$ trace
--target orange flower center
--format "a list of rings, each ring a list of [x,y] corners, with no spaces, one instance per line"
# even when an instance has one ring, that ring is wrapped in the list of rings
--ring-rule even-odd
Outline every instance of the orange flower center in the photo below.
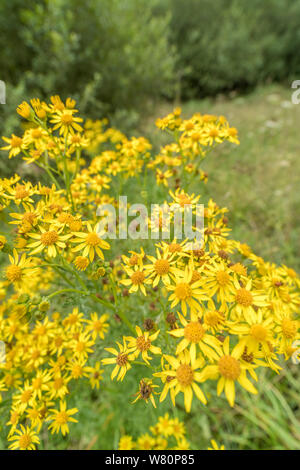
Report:
[[[128,361],[128,355],[124,353],[119,353],[116,359],[116,364],[121,367],[126,365]]]
[[[184,334],[185,338],[192,342],[196,343],[200,341],[203,337],[205,333],[205,331],[202,325],[197,321],[193,322],[191,322],[187,325],[186,326],[184,330]]]
[[[16,148],[21,146],[22,144],[22,139],[16,136],[14,137],[12,137],[10,144],[12,148]]]
[[[251,293],[244,288],[242,288],[238,290],[236,294],[236,302],[240,305],[247,307],[251,306],[253,302],[253,297]]]
[[[216,279],[219,285],[222,287],[226,286],[229,282],[230,281],[230,277],[228,273],[224,271],[219,271],[216,275]]]
[[[218,366],[220,374],[227,379],[234,380],[236,380],[239,376],[241,372],[240,364],[239,364],[238,360],[233,357],[229,355],[225,355],[219,359]]]
[[[151,341],[148,339],[147,341],[144,336],[141,336],[136,339],[136,344],[137,348],[141,351],[145,351],[149,349],[151,345]]]
[[[66,125],[71,125],[72,121],[73,123],[73,118],[72,114],[63,114],[61,117],[61,122]]]
[[[155,262],[155,266],[154,267],[157,274],[162,275],[166,274],[169,272],[170,266],[169,261],[164,259],[160,259]]]
[[[132,283],[137,285],[143,283],[145,277],[144,273],[140,271],[137,271],[132,274],[131,279]]]
[[[283,335],[287,338],[292,338],[296,335],[297,329],[297,327],[296,322],[288,319],[283,319],[282,324],[282,329]]]
[[[22,271],[20,267],[15,265],[11,265],[6,268],[6,276],[9,281],[14,282],[20,280],[22,276]]]
[[[194,376],[193,375],[193,371],[190,365],[186,364],[181,364],[183,365],[180,365],[176,372],[176,377],[178,381],[181,386],[186,387],[192,384]]]
[[[30,435],[26,433],[19,438],[19,447],[23,449],[27,449],[32,443],[32,440]]]
[[[68,421],[68,414],[64,411],[60,411],[62,412],[57,413],[55,420],[57,424],[63,425],[67,423]]]
[[[258,341],[263,341],[266,339],[267,333],[267,329],[262,326],[258,324],[254,325],[253,325],[250,330],[250,335],[255,339]]]
[[[177,285],[175,289],[175,294],[178,299],[183,300],[184,300],[191,297],[192,291],[191,287],[186,283],[181,283]]]
[[[43,233],[41,236],[41,243],[46,246],[48,246],[52,245],[57,242],[58,238],[58,234],[54,231],[50,231]]]
[[[86,239],[86,243],[91,246],[95,246],[99,244],[100,242],[100,238],[97,233],[92,232],[94,233],[89,233]]]
[[[16,188],[15,197],[17,199],[24,199],[29,196],[29,193],[24,186],[19,186]]]

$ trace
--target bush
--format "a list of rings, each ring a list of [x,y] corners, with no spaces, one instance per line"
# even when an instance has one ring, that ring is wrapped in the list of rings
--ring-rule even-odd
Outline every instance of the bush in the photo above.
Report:
[[[172,94],[173,80],[174,52],[168,41],[168,26],[170,18],[168,14],[154,15],[153,10],[158,1],[134,0],[127,1],[111,0],[88,0],[84,2],[77,0],[30,1],[25,4],[17,0],[8,0],[1,4],[0,35],[1,43],[7,46],[1,53],[1,60],[3,67],[1,79],[18,88],[21,80],[25,87],[22,99],[27,99],[37,95],[41,98],[57,92],[66,98],[66,92],[79,101],[82,111],[93,117],[104,115],[112,116],[117,110],[122,119],[121,127],[126,128],[125,110],[134,119],[136,112],[158,96],[168,96]],[[8,102],[13,101],[8,93]]]
[[[264,2],[257,0],[250,2],[238,0],[217,0],[213,2],[206,0],[187,0],[184,10],[180,0],[168,2],[168,8],[172,8],[172,41],[177,45],[179,58],[178,65],[182,82],[182,92],[184,97],[212,95],[217,93],[236,89],[243,90],[248,89],[266,80],[282,80],[295,76],[299,73],[300,66],[297,51],[300,45],[299,21],[300,4],[289,0],[268,0]]]

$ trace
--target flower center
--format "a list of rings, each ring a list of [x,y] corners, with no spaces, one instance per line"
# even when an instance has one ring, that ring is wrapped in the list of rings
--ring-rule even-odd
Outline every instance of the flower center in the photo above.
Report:
[[[238,290],[236,294],[236,302],[241,305],[245,307],[247,307],[251,306],[253,302],[253,298],[251,293],[244,288],[242,288]]]
[[[58,234],[54,231],[50,231],[43,233],[41,236],[41,243],[46,246],[53,245],[58,239]]]
[[[145,351],[149,349],[151,345],[151,341],[148,339],[147,341],[144,336],[141,336],[136,339],[136,344],[137,348],[141,351]]]
[[[168,248],[171,253],[180,252],[181,250],[181,246],[179,244],[175,243],[171,243]]]
[[[287,338],[292,338],[296,335],[297,329],[296,321],[295,323],[294,321],[287,319],[283,319],[282,324],[282,329],[283,335]]]
[[[15,265],[11,265],[6,268],[6,276],[9,281],[14,282],[20,280],[22,276],[22,271],[20,267]]]
[[[12,148],[16,148],[21,146],[22,144],[22,139],[16,136],[12,138],[10,144]]]
[[[100,238],[97,233],[92,232],[94,233],[89,233],[86,239],[86,243],[91,246],[95,246],[99,244],[100,242]]]
[[[24,199],[29,196],[29,193],[24,186],[19,186],[16,188],[15,197],[17,199]]]
[[[145,277],[144,273],[140,271],[137,271],[133,273],[131,277],[131,280],[133,284],[140,284],[144,282]]]
[[[180,365],[176,372],[176,376],[178,381],[181,386],[186,387],[192,384],[193,382],[193,371],[190,365],[186,364],[181,364],[183,365]]]
[[[169,261],[164,259],[160,259],[155,262],[155,266],[154,267],[157,274],[162,275],[166,274],[169,272],[170,266]]]
[[[201,324],[197,321],[193,322],[191,322],[186,326],[184,330],[184,334],[185,338],[192,342],[196,343],[200,341],[203,337],[205,333],[205,331]]]
[[[180,300],[184,300],[191,297],[192,291],[191,287],[186,283],[181,283],[177,285],[175,289],[175,293],[176,297],[180,299]]]
[[[30,399],[32,395],[32,391],[30,390],[25,390],[22,395],[21,398],[21,402],[23,403],[27,403]]]
[[[218,283],[221,287],[223,287],[229,283],[230,279],[230,277],[228,273],[224,271],[219,271],[216,275],[216,279]]]
[[[136,255],[132,255],[130,259],[129,260],[129,264],[133,266],[137,264],[138,264],[138,256]]]
[[[72,114],[63,114],[61,117],[61,119],[62,123],[66,125],[70,125],[73,121],[73,117]]]
[[[116,361],[117,365],[121,367],[126,365],[128,361],[128,357],[127,354],[123,353],[119,353],[116,359]]]
[[[19,439],[19,444],[20,448],[25,449],[26,449],[31,445],[32,441],[32,440],[29,434],[25,433],[27,434],[22,435]]]
[[[56,417],[56,422],[61,425],[66,424],[68,421],[68,414],[64,411],[62,411],[58,413]]]
[[[254,325],[253,325],[250,330],[250,335],[258,341],[263,341],[266,339],[267,333],[267,329],[262,326],[258,324]]]
[[[239,364],[238,360],[233,357],[229,355],[225,355],[219,359],[218,366],[220,374],[227,379],[236,380],[239,376],[241,372],[240,364]]]

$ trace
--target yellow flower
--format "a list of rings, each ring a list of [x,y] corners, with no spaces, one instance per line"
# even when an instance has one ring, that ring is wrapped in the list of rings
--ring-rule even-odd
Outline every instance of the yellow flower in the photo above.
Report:
[[[59,410],[54,409],[50,409],[50,414],[48,418],[50,421],[54,421],[47,428],[51,430],[51,434],[61,432],[63,436],[68,433],[69,433],[69,429],[68,422],[79,422],[71,416],[78,412],[78,408],[74,408],[67,410],[66,402],[61,400]]]
[[[20,428],[22,429],[16,429],[15,434],[8,438],[8,441],[15,441],[9,447],[9,449],[14,450],[35,450],[37,444],[41,443],[37,434],[34,430],[27,426],[24,427],[21,423]]]
[[[136,331],[138,335],[137,338],[131,337],[125,337],[125,340],[128,341],[128,347],[132,353],[131,356],[135,359],[141,354],[144,361],[149,365],[149,360],[153,359],[148,355],[148,350],[154,354],[161,354],[161,348],[157,347],[152,344],[157,338],[161,330],[157,330],[154,334],[150,335],[148,331],[143,333],[139,326],[136,326]]]
[[[167,289],[173,291],[168,300],[171,301],[171,308],[175,307],[180,302],[183,315],[186,315],[187,311],[188,306],[192,312],[199,309],[199,305],[198,301],[209,300],[209,296],[205,292],[205,291],[198,288],[203,285],[203,281],[201,280],[191,283],[193,274],[193,271],[187,267],[186,267],[185,271],[177,272],[175,284],[171,284],[167,285]]]
[[[104,314],[99,318],[97,314],[95,312],[91,314],[91,318],[90,320],[86,320],[87,324],[86,330],[87,332],[91,332],[93,340],[95,341],[98,336],[103,340],[107,331],[109,327],[109,325],[107,322],[109,316],[108,314]]]
[[[204,404],[208,403],[202,391],[196,382],[201,382],[201,375],[198,369],[203,366],[204,362],[202,358],[198,358],[196,359],[192,358],[188,351],[184,351],[180,355],[176,357],[165,355],[165,359],[169,362],[171,369],[152,374],[157,377],[167,378],[162,392],[160,398],[161,403],[166,397],[169,390],[174,407],[175,405],[175,398],[180,391],[184,394],[184,403],[186,411],[190,413],[194,391],[196,397]]]
[[[64,109],[62,110],[57,110],[50,121],[51,123],[55,124],[53,130],[59,129],[59,133],[66,137],[69,133],[74,135],[75,131],[80,132],[83,130],[81,126],[78,123],[83,121],[82,118],[76,117],[73,115],[78,111],[73,109]]]
[[[18,286],[23,281],[25,277],[31,276],[37,272],[33,265],[33,258],[26,258],[26,254],[24,252],[20,258],[16,249],[13,249],[13,256],[9,255],[9,259],[11,263],[10,265],[6,267],[5,273],[6,277],[9,282],[14,283]]]
[[[184,328],[175,329],[170,331],[169,334],[177,338],[184,337],[177,346],[176,355],[180,354],[183,351],[190,346],[189,352],[192,360],[196,361],[196,346],[197,344],[203,355],[210,359],[214,359],[218,358],[217,352],[221,353],[220,341],[212,335],[207,332],[205,326],[200,323],[197,313],[192,312],[189,323],[179,312],[179,319]]]
[[[103,348],[108,352],[114,355],[114,358],[108,358],[102,359],[102,363],[106,365],[115,364],[115,366],[111,374],[111,381],[117,376],[117,380],[123,380],[128,370],[132,367],[130,363],[133,359],[130,354],[131,352],[124,341],[122,346],[119,342],[116,342],[118,346],[119,350],[112,348]]]
[[[201,373],[200,380],[204,381],[208,379],[215,379],[219,378],[217,386],[217,394],[220,395],[225,388],[225,395],[231,407],[233,407],[235,400],[235,383],[236,381],[244,388],[251,393],[257,394],[257,390],[246,376],[247,370],[248,370],[254,367],[240,360],[241,352],[237,344],[230,354],[229,341],[229,337],[226,338],[223,344],[223,351],[218,360],[216,365],[207,365]]]
[[[76,238],[71,241],[75,243],[79,244],[71,250],[74,252],[82,251],[82,257],[89,257],[91,263],[94,259],[96,253],[103,261],[104,257],[102,250],[103,249],[107,251],[110,247],[109,243],[101,239],[97,231],[97,225],[93,228],[88,222],[87,227],[88,232],[73,232]]]
[[[60,250],[61,249],[65,249],[66,245],[65,241],[69,239],[72,235],[71,234],[61,235],[61,230],[63,229],[56,230],[50,227],[50,229],[46,231],[43,227],[39,227],[40,233],[28,233],[28,237],[38,240],[28,244],[27,247],[32,249],[31,254],[36,254],[45,251],[49,257],[56,257]]]
[[[9,158],[15,157],[16,156],[22,151],[26,148],[26,146],[24,140],[14,134],[12,134],[10,139],[5,137],[1,138],[9,145],[2,147],[1,146],[1,150],[9,150]]]

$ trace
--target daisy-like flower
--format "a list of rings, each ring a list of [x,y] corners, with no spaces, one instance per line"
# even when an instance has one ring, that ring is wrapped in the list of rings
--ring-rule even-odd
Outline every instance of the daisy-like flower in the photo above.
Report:
[[[69,347],[73,350],[74,356],[77,359],[87,359],[88,355],[94,351],[91,347],[95,344],[95,342],[90,336],[88,332],[80,332],[75,339],[71,341]]]
[[[186,267],[185,271],[177,272],[175,284],[170,284],[166,286],[168,290],[173,291],[168,300],[171,301],[171,308],[175,307],[179,303],[180,303],[183,315],[186,315],[187,311],[187,307],[190,307],[191,312],[199,309],[199,301],[209,300],[210,297],[206,295],[204,290],[198,288],[203,285],[203,281],[201,280],[191,283],[193,274],[193,271],[187,267]]]
[[[69,432],[69,428],[68,423],[71,422],[79,422],[71,416],[78,412],[78,408],[74,408],[67,410],[67,406],[65,401],[60,401],[60,410],[52,409],[49,410],[50,414],[49,415],[48,420],[53,422],[47,428],[51,430],[51,434],[61,432],[63,436]]]
[[[5,275],[8,281],[17,285],[19,285],[25,277],[32,276],[37,271],[32,265],[33,258],[27,258],[25,252],[20,257],[16,249],[13,249],[13,256],[9,255],[9,259],[11,263],[10,265],[6,267],[5,271]]]
[[[206,366],[201,373],[200,381],[204,381],[208,379],[218,379],[217,390],[217,394],[220,395],[225,388],[225,395],[231,407],[233,407],[235,400],[235,382],[237,382],[250,393],[257,394],[257,390],[248,378],[246,371],[254,367],[244,361],[241,361],[241,353],[239,345],[235,346],[230,354],[229,335],[224,340],[222,353],[219,357],[217,364]],[[255,376],[254,372],[253,370],[251,376]]]
[[[166,251],[161,253],[157,248],[156,253],[156,257],[148,255],[147,257],[152,263],[152,264],[144,266],[146,272],[149,280],[151,279],[153,287],[157,286],[161,280],[165,285],[170,284],[171,280],[174,280],[177,270],[175,266],[176,263],[175,254],[169,255]]]
[[[126,287],[130,287],[129,289],[129,293],[133,293],[138,291],[140,289],[142,293],[146,296],[146,292],[145,285],[151,283],[151,280],[146,279],[146,272],[143,268],[135,270],[127,267],[124,267],[124,268],[126,272],[129,277],[129,279],[120,280],[120,283]]]
[[[109,327],[109,325],[107,322],[109,316],[108,314],[104,314],[99,318],[96,312],[95,312],[91,314],[91,318],[90,320],[86,320],[87,324],[86,331],[91,333],[94,342],[99,335],[99,338],[103,340],[107,331]]]
[[[196,346],[197,344],[203,355],[212,360],[218,358],[217,352],[221,354],[221,343],[217,338],[207,332],[205,326],[200,322],[197,314],[192,311],[189,323],[179,312],[178,315],[183,328],[174,329],[168,332],[169,334],[177,338],[183,338],[178,345],[176,351],[176,356],[189,347],[190,356],[193,363],[196,359]]]
[[[5,146],[0,148],[2,150],[9,150],[9,158],[15,157],[16,156],[26,148],[26,145],[23,139],[19,137],[12,133],[11,138],[3,137],[2,138],[8,145]]]
[[[152,374],[155,376],[167,379],[160,397],[160,402],[162,402],[166,397],[170,390],[170,396],[174,406],[175,406],[175,398],[180,391],[184,394],[184,402],[186,411],[190,413],[194,391],[196,397],[204,404],[208,403],[205,396],[196,382],[201,382],[201,375],[198,369],[204,365],[204,360],[201,358],[193,359],[187,350],[186,350],[177,357],[166,355],[163,357],[170,363],[171,369]]]
[[[132,404],[139,400],[143,399],[146,403],[148,403],[149,399],[154,407],[156,409],[156,405],[154,397],[154,393],[158,394],[153,390],[159,386],[153,384],[151,379],[142,379],[139,384],[139,388],[138,392],[134,395],[136,395],[136,399],[132,402]]]
[[[64,109],[62,110],[57,110],[50,121],[50,122],[54,124],[53,130],[59,129],[59,133],[65,137],[69,134],[75,134],[75,131],[80,132],[83,130],[81,126],[78,123],[83,121],[83,119],[73,115],[78,111],[73,109]]]
[[[209,300],[207,303],[207,308],[204,312],[203,319],[203,324],[207,331],[211,331],[213,333],[219,332],[226,328],[225,315],[225,313],[220,310],[217,310],[217,309],[213,300]]]
[[[29,237],[37,240],[26,245],[33,250],[29,254],[36,254],[45,251],[49,257],[56,257],[58,252],[66,247],[65,241],[69,239],[72,235],[71,234],[61,235],[62,228],[58,230],[50,227],[49,230],[45,230],[43,227],[39,227],[40,233],[28,233]]]
[[[136,359],[136,358],[141,354],[144,361],[149,365],[149,359],[153,359],[148,355],[148,350],[154,354],[161,354],[161,348],[157,347],[152,344],[157,338],[161,330],[158,330],[152,335],[147,331],[143,333],[139,326],[136,326],[137,338],[131,337],[126,337],[125,340],[128,341],[128,347],[132,354],[132,358]]]
[[[235,292],[232,300],[235,301],[235,305],[233,309],[232,308],[232,313],[235,313],[238,319],[239,318],[243,317],[247,320],[252,318],[255,322],[256,317],[256,313],[254,307],[267,307],[271,303],[267,301],[267,296],[263,293],[256,290],[255,291],[251,289],[252,285],[252,281],[250,278],[247,282],[243,287],[240,284],[237,279],[234,279]]]
[[[119,351],[114,348],[105,348],[106,351],[114,355],[116,357],[102,359],[102,364],[106,365],[111,364],[116,364],[111,374],[111,381],[117,376],[117,380],[123,380],[127,372],[131,367],[130,361],[134,359],[131,355],[131,351],[126,344],[124,339],[123,345],[118,342],[115,343],[118,345]]]
[[[206,268],[204,281],[203,281],[205,289],[209,292],[211,298],[216,294],[217,296],[217,300],[224,304],[232,300],[232,296],[235,289],[234,286],[234,280],[233,276],[232,271],[223,260],[219,262],[209,265],[205,265]]]
[[[108,250],[110,247],[109,243],[104,240],[100,238],[100,236],[97,231],[97,225],[93,228],[88,222],[87,227],[87,232],[74,232],[75,238],[71,242],[79,244],[71,250],[74,252],[82,251],[82,257],[88,257],[91,263],[97,254],[104,261],[104,256],[102,250]]]
[[[268,346],[272,343],[274,335],[274,323],[272,317],[269,317],[263,320],[263,310],[259,309],[255,317],[250,317],[247,322],[233,322],[229,327],[229,332],[233,334],[238,335],[239,339],[239,346],[242,353],[246,346],[249,353],[256,353],[260,350],[264,351],[268,356],[270,347]]]
[[[14,441],[9,447],[9,449],[14,450],[36,450],[36,444],[39,444],[40,442],[39,438],[35,430],[27,426],[23,426],[21,423],[20,428],[15,430],[15,434],[8,438],[8,441]]]
[[[277,337],[279,342],[279,348],[281,353],[289,348],[295,340],[299,339],[299,326],[300,324],[299,320],[295,320],[291,318],[291,315],[287,314],[282,314],[276,321],[275,332],[277,333]]]

